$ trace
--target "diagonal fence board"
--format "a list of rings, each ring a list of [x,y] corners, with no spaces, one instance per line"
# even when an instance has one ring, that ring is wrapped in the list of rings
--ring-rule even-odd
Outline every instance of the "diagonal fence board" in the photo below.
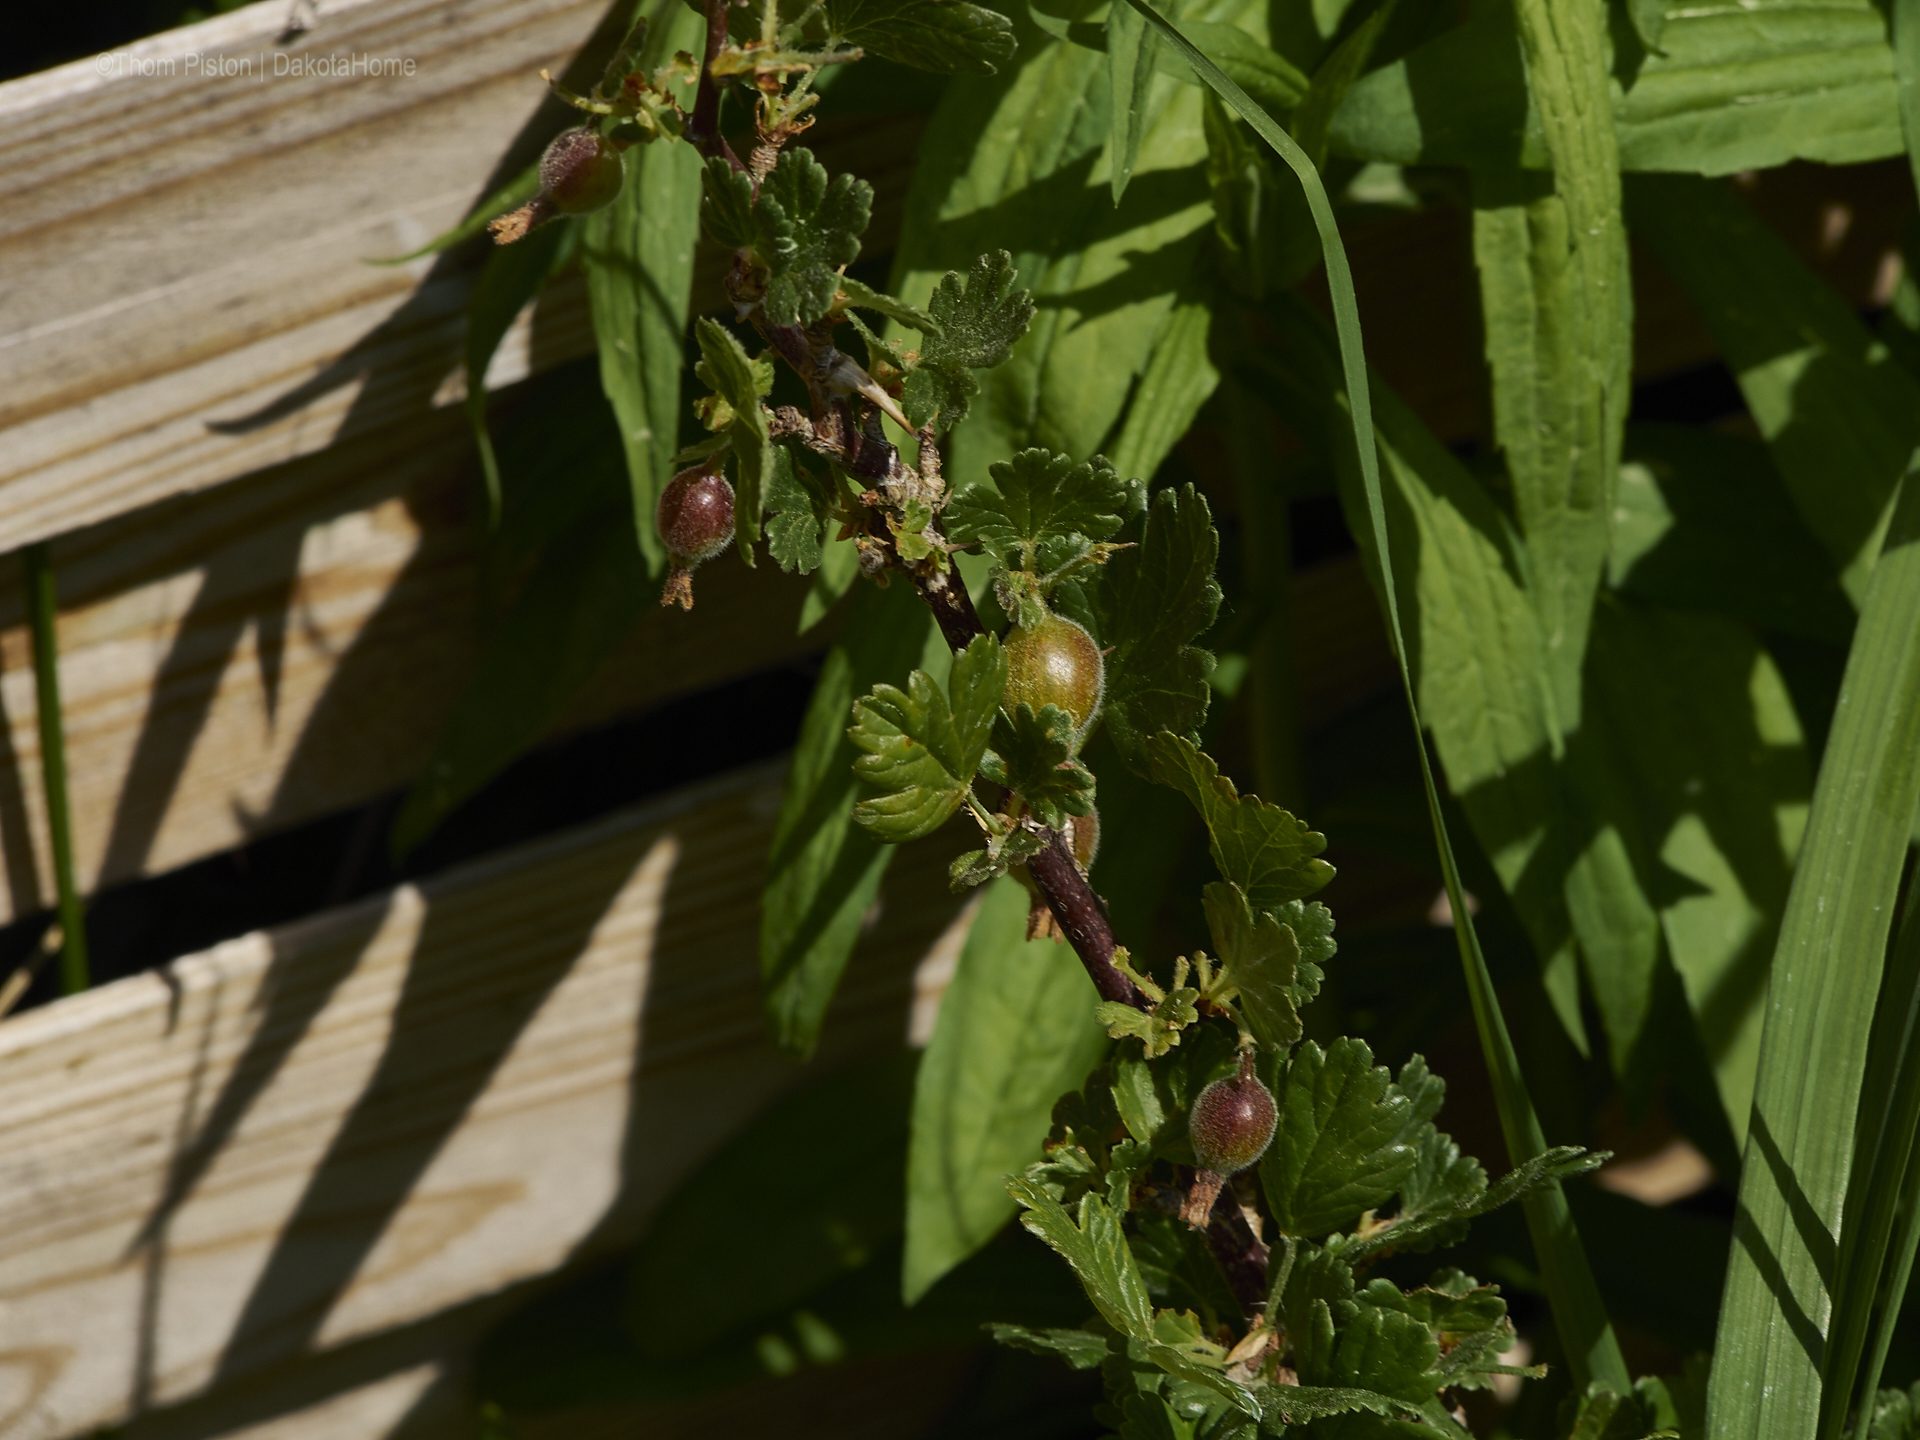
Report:
[[[804,1069],[772,1051],[759,1010],[754,904],[778,796],[779,766],[741,771],[591,827],[283,928],[257,934],[0,1023],[0,1437],[49,1440],[246,1380],[297,1357],[377,1336],[627,1239],[682,1174]],[[913,968],[961,906],[944,885],[948,844],[912,848],[889,876],[882,909],[828,1021],[819,1066],[904,1040]]]
[[[287,0],[268,1],[143,41],[102,61],[86,60],[0,86],[0,186],[9,196],[0,242],[0,552],[369,433],[458,398],[464,310],[482,247],[390,268],[364,262],[409,251],[453,223],[498,180],[503,155],[542,105],[541,67],[560,73],[611,8],[598,0],[320,0],[311,31],[286,37]],[[488,376],[493,387],[593,348],[583,283],[567,276],[510,333]],[[919,123],[859,116],[823,130],[822,149],[855,142],[879,161],[880,221],[896,227]],[[329,60],[411,64],[412,74],[276,75],[278,67]],[[705,256],[708,288],[716,288],[722,257]],[[209,73],[222,64],[250,67],[238,76]]]
[[[464,512],[472,493],[457,415],[439,415],[409,427],[416,443],[403,464],[366,466],[355,443],[57,540],[52,547],[65,607],[58,625],[77,870],[87,889],[173,868],[262,834],[361,803],[414,778],[478,655],[475,537]],[[703,570],[692,615],[651,607],[567,720],[578,726],[790,660],[827,642],[792,632],[803,586],[774,567],[724,563]],[[14,561],[0,563],[0,919],[30,913],[51,902],[52,886],[40,777],[33,676]]]

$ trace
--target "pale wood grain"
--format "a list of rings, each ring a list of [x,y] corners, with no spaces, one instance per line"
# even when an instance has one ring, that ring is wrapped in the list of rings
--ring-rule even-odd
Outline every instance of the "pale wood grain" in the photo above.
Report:
[[[738,773],[605,823],[276,931],[256,934],[0,1024],[0,1432],[10,1440],[70,1435],[408,1324],[626,1240],[679,1177],[803,1070],[770,1049],[758,1005],[755,896],[778,793],[778,767]],[[856,959],[826,1029],[820,1065],[905,1039],[913,967],[960,906],[942,884],[945,853],[935,844],[908,851],[889,879],[883,916]]]

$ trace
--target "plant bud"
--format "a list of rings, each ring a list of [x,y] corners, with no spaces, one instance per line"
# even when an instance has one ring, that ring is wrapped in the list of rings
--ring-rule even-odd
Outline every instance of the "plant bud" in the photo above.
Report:
[[[691,570],[723,549],[733,536],[735,500],[733,488],[723,475],[696,467],[676,474],[663,490],[656,511],[656,527],[669,552],[670,571],[661,602],[664,606],[677,603],[684,609],[692,609]]]
[[[1200,1166],[1225,1178],[1251,1166],[1264,1154],[1276,1130],[1277,1112],[1273,1096],[1253,1073],[1253,1051],[1242,1050],[1237,1075],[1216,1081],[1205,1087],[1191,1109],[1189,1124],[1193,1151]]]
[[[625,170],[620,149],[591,128],[582,127],[561,132],[550,144],[540,160],[539,172],[543,194],[561,214],[576,215],[594,212],[611,203],[621,192]]]
[[[1098,711],[1104,689],[1104,662],[1097,644],[1084,628],[1063,616],[1050,615],[1032,628],[1015,626],[1005,641],[1008,675],[1003,704],[1011,712],[1020,702],[1030,705],[1037,712],[1050,703],[1069,713],[1077,732],[1083,732]]]

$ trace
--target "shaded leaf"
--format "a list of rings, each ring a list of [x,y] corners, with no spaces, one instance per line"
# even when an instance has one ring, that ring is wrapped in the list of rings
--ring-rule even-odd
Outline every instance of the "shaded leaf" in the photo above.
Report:
[[[1106,29],[1106,47],[1110,93],[1109,180],[1114,205],[1120,204],[1137,162],[1147,102],[1156,67],[1155,58],[1159,37],[1134,11],[1123,5],[1110,6]]]
[[[729,434],[735,459],[735,536],[737,549],[747,564],[753,564],[753,547],[760,537],[764,487],[774,468],[774,450],[760,396],[771,388],[771,372],[757,368],[733,333],[704,315],[696,321],[695,332],[703,357],[695,372],[731,409]]]
[[[1079,1202],[1077,1222],[1055,1199],[1023,1176],[1009,1182],[1009,1190],[1025,1212],[1021,1223],[1068,1261],[1105,1323],[1124,1335],[1151,1342],[1153,1335],[1153,1313],[1151,1303],[1123,1234],[1119,1217],[1100,1197],[1087,1193]]]
[[[842,282],[838,270],[856,259],[871,214],[872,188],[866,182],[846,173],[833,178],[807,149],[784,149],[774,168],[762,182],[753,211],[754,247],[771,275],[763,303],[768,318],[778,325],[811,324],[829,313]]]
[[[1021,702],[1009,717],[1004,711],[994,722],[992,739],[998,763],[983,771],[989,779],[1018,793],[1045,827],[1056,830],[1065,827],[1070,817],[1093,813],[1093,777],[1089,769],[1072,757],[1076,736],[1072,718],[1058,706],[1048,704],[1036,715],[1029,703]]]
[[[1005,655],[994,636],[979,635],[954,659],[949,684],[952,700],[924,670],[913,671],[906,691],[882,683],[854,705],[850,736],[861,754],[852,767],[860,779],[884,792],[859,802],[853,817],[877,837],[895,844],[930,834],[958,809],[967,795],[988,741],[1006,679]]]
[[[828,23],[838,41],[914,68],[939,73],[961,72],[991,74],[1014,55],[1016,44],[1012,23],[999,12],[961,0],[827,0]]]
[[[785,572],[806,574],[816,570],[821,563],[824,532],[832,502],[826,488],[786,446],[773,446],[773,466],[766,494],[768,551]]]
[[[979,387],[972,371],[1001,365],[1031,323],[1035,311],[1030,293],[1015,286],[1016,273],[1009,253],[1000,250],[977,257],[965,279],[951,271],[936,286],[927,309],[937,328],[923,342],[917,363],[904,382],[900,401],[910,421],[920,427],[938,419],[943,430],[964,418]]]
[[[1278,1096],[1279,1120],[1274,1139],[1259,1165],[1262,1186],[1281,1232],[1308,1239],[1351,1228],[1362,1212],[1384,1204],[1412,1172],[1417,1156],[1402,1137],[1412,1107],[1407,1098],[1391,1088],[1387,1070],[1373,1065],[1370,1049],[1358,1039],[1340,1038],[1325,1051],[1309,1040],[1289,1060]]]
[[[1223,967],[1221,998],[1237,998],[1249,1029],[1263,1046],[1285,1048],[1300,1040],[1302,1029],[1298,1011],[1301,954],[1300,943],[1293,930],[1268,913],[1254,914],[1240,888],[1225,881],[1207,884],[1202,896],[1209,930]]]
[[[1073,952],[1050,940],[1027,941],[1028,891],[1005,877],[982,895],[916,1082],[908,1173],[904,1299],[911,1305],[944,1274],[990,1241],[1015,1211],[1005,1180],[1041,1157],[1055,1096],[1082,1079],[1106,1046],[1091,1013],[1092,987]]]
[[[846,298],[849,305],[868,309],[927,334],[937,331],[939,326],[930,313],[876,290],[851,276],[842,276],[838,282],[840,291]]]
[[[1252,796],[1239,796],[1231,780],[1220,775],[1214,762],[1185,738],[1162,732],[1150,744],[1154,778],[1187,794],[1209,829],[1210,851],[1223,877],[1241,888],[1252,906],[1266,910],[1315,892],[1333,878],[1334,868],[1316,857],[1325,849],[1326,839],[1284,810]]]
[[[1102,456],[1076,466],[1069,457],[1031,448],[991,467],[993,486],[969,485],[954,495],[945,512],[947,536],[957,544],[979,543],[999,565],[1041,573],[1051,572],[1088,551],[1095,542],[1107,540],[1120,529],[1130,488]]]
[[[995,1323],[988,1326],[989,1332],[998,1343],[1040,1354],[1056,1356],[1077,1370],[1093,1368],[1107,1359],[1109,1345],[1105,1336],[1085,1330],[1051,1329],[1037,1330],[1015,1325]]]

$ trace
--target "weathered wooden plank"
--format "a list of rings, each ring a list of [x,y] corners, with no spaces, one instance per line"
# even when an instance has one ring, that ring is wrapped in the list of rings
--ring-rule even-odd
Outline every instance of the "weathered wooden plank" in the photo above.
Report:
[[[460,419],[446,413],[409,427],[416,444],[404,462],[364,466],[356,443],[65,537],[52,547],[63,594],[59,633],[77,870],[87,889],[172,867],[407,784],[419,770],[478,653],[475,541],[463,510],[472,492]],[[717,683],[824,643],[792,633],[801,587],[768,564],[751,571],[730,562],[703,571],[696,611],[649,612],[572,715],[575,725]],[[33,912],[51,895],[29,645],[11,560],[0,565],[0,852],[5,864],[0,916]]]
[[[19,1440],[72,1435],[417,1321],[626,1239],[680,1176],[802,1070],[770,1049],[758,1007],[754,899],[777,796],[777,766],[728,776],[601,824],[272,932],[259,933],[0,1024],[0,1415],[0,1435]],[[885,904],[828,1022],[820,1064],[905,1039],[913,966],[957,910],[938,843],[907,852],[889,880]]]

